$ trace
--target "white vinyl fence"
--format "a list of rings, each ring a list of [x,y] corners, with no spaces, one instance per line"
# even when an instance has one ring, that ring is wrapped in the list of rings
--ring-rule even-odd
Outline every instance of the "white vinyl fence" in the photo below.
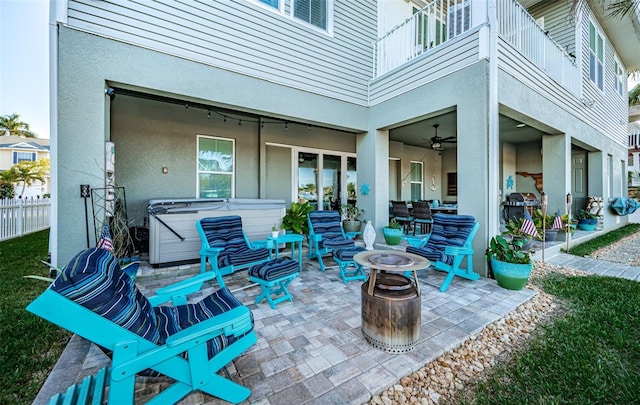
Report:
[[[0,199],[0,241],[45,229],[50,226],[50,199],[32,198],[26,198],[24,199]]]

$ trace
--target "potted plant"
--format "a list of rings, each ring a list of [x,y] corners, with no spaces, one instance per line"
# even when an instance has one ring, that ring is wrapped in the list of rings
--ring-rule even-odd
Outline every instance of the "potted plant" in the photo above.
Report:
[[[501,287],[512,290],[518,290],[522,289],[528,280],[530,274],[533,267],[533,262],[531,257],[531,253],[527,250],[523,250],[522,240],[509,240],[499,235],[492,238],[489,245],[485,253],[487,261],[490,263],[493,274],[497,282]]]
[[[360,215],[364,214],[364,210],[359,209],[355,204],[345,204],[341,206],[340,211],[343,218],[343,228],[345,232],[359,232],[361,227]]]
[[[521,230],[523,224],[524,218],[517,218],[513,217],[505,224],[506,230],[501,235],[507,235],[513,240],[517,240],[521,246],[523,250],[528,250],[532,243],[532,236],[525,233]]]
[[[543,214],[543,209],[536,209],[534,212],[533,221],[535,225],[540,239],[541,239],[544,232],[546,242],[547,241],[555,241],[557,236],[558,230],[553,228],[553,224],[555,217],[548,214]]]
[[[276,223],[272,227],[272,236],[274,239],[278,237],[279,235],[279,228]]]
[[[577,216],[578,221],[577,226],[580,229],[587,231],[594,231],[596,228],[598,219],[598,215],[592,213],[586,210],[581,209]]]
[[[290,208],[286,209],[286,214],[283,218],[282,223],[282,228],[291,233],[302,234],[308,234],[307,214],[313,210],[313,206],[308,202],[300,203],[296,202],[292,202]]]
[[[389,225],[383,228],[383,235],[387,244],[390,245],[396,245],[400,244],[401,240],[403,234],[402,225],[393,218],[389,223]]]

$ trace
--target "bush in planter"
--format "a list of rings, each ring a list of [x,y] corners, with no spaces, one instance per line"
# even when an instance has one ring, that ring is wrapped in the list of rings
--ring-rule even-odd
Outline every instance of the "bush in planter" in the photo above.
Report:
[[[530,252],[522,249],[523,245],[521,240],[514,239],[510,241],[499,235],[492,238],[488,247],[485,252],[486,258],[490,263],[493,274],[497,282],[501,287],[512,290],[518,290],[522,289],[528,280],[530,274],[533,267],[533,263]]]
[[[402,225],[394,219],[392,219],[387,227],[383,227],[383,235],[387,244],[390,245],[396,245],[400,244],[401,240],[403,234]]]
[[[343,218],[343,227],[345,232],[359,232],[361,227],[360,215],[364,214],[364,210],[359,209],[356,205],[350,204],[345,204],[341,206],[340,211]]]
[[[595,230],[599,216],[581,208],[577,216],[578,222],[577,226],[581,229],[587,231],[591,231]]]
[[[522,250],[527,250],[530,248],[532,241],[532,236],[525,233],[521,231],[522,226],[525,218],[517,218],[513,217],[506,224],[506,230],[501,234],[510,236],[510,239],[517,241],[520,245]]]
[[[283,218],[282,223],[282,228],[293,233],[300,234],[308,234],[308,229],[307,214],[314,209],[309,202],[300,203],[292,202],[290,208],[286,210],[286,214]]]

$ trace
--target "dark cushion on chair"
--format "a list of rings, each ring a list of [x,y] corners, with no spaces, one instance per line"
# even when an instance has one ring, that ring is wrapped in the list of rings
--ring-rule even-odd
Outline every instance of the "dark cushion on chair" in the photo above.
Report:
[[[348,261],[353,260],[353,256],[363,251],[366,251],[365,247],[355,246],[351,248],[349,248],[337,249],[332,252],[333,256],[337,258],[342,261]]]
[[[406,248],[406,252],[417,254],[427,258],[432,262],[439,261],[448,264],[452,264],[454,259],[450,256],[445,254],[444,251],[446,246],[455,246],[462,247],[467,239],[476,222],[474,216],[463,215],[435,214],[431,235],[426,245],[421,248],[410,246]]]
[[[138,335],[159,345],[163,345],[168,337],[190,326],[242,305],[225,287],[215,292],[196,303],[179,306],[164,306],[152,307],[148,300],[137,288],[132,280],[121,270],[117,260],[106,250],[92,247],[81,252],[72,259],[52,285],[53,290]],[[208,346],[209,356],[211,357],[237,338],[224,336],[213,339]]]
[[[225,249],[218,255],[218,266],[221,268],[231,265],[238,266],[257,261],[269,258],[269,250],[265,248],[252,249],[248,244],[243,231],[241,216],[231,215],[233,216],[213,217],[201,218],[200,223],[205,234],[210,247]]]
[[[248,271],[249,276],[260,278],[266,281],[270,281],[284,277],[291,274],[298,273],[300,269],[299,264],[297,261],[287,258],[280,258],[252,266]]]
[[[52,285],[51,289],[123,327],[152,342],[157,343],[159,336],[155,316],[148,301],[139,291],[129,276],[122,272],[118,262],[109,251],[99,248],[85,249],[72,259]]]
[[[320,249],[326,248],[333,249],[346,248],[355,246],[353,240],[346,238],[343,232],[340,214],[338,211],[311,211],[308,215],[314,234],[322,235],[322,239],[318,244]]]

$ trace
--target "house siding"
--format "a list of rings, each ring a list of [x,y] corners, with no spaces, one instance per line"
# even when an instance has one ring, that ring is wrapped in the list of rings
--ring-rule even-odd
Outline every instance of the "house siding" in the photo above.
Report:
[[[69,0],[67,26],[125,42],[303,90],[362,105],[367,103],[367,88],[372,69],[370,62],[371,44],[376,34],[376,3],[372,0],[357,2],[335,0],[333,18],[333,35],[323,33],[284,14],[270,11],[246,0],[226,0],[213,2],[193,1],[181,3],[170,1],[122,2]]]
[[[595,18],[588,9],[583,8],[579,25],[582,49],[581,67],[582,71],[582,95],[585,100],[591,100],[596,102],[580,117],[616,143],[626,147],[627,141],[627,127],[628,101],[615,92],[614,85],[614,53],[611,43],[602,29],[599,31],[604,35],[605,47],[604,82],[604,90],[602,91],[589,79],[589,21],[594,21],[598,25]],[[626,80],[624,84],[626,90]]]
[[[419,57],[391,71],[375,80],[371,84],[369,104],[372,106],[399,95],[405,93],[448,75],[479,61],[479,39],[478,30],[473,30],[432,50],[427,51]]]

